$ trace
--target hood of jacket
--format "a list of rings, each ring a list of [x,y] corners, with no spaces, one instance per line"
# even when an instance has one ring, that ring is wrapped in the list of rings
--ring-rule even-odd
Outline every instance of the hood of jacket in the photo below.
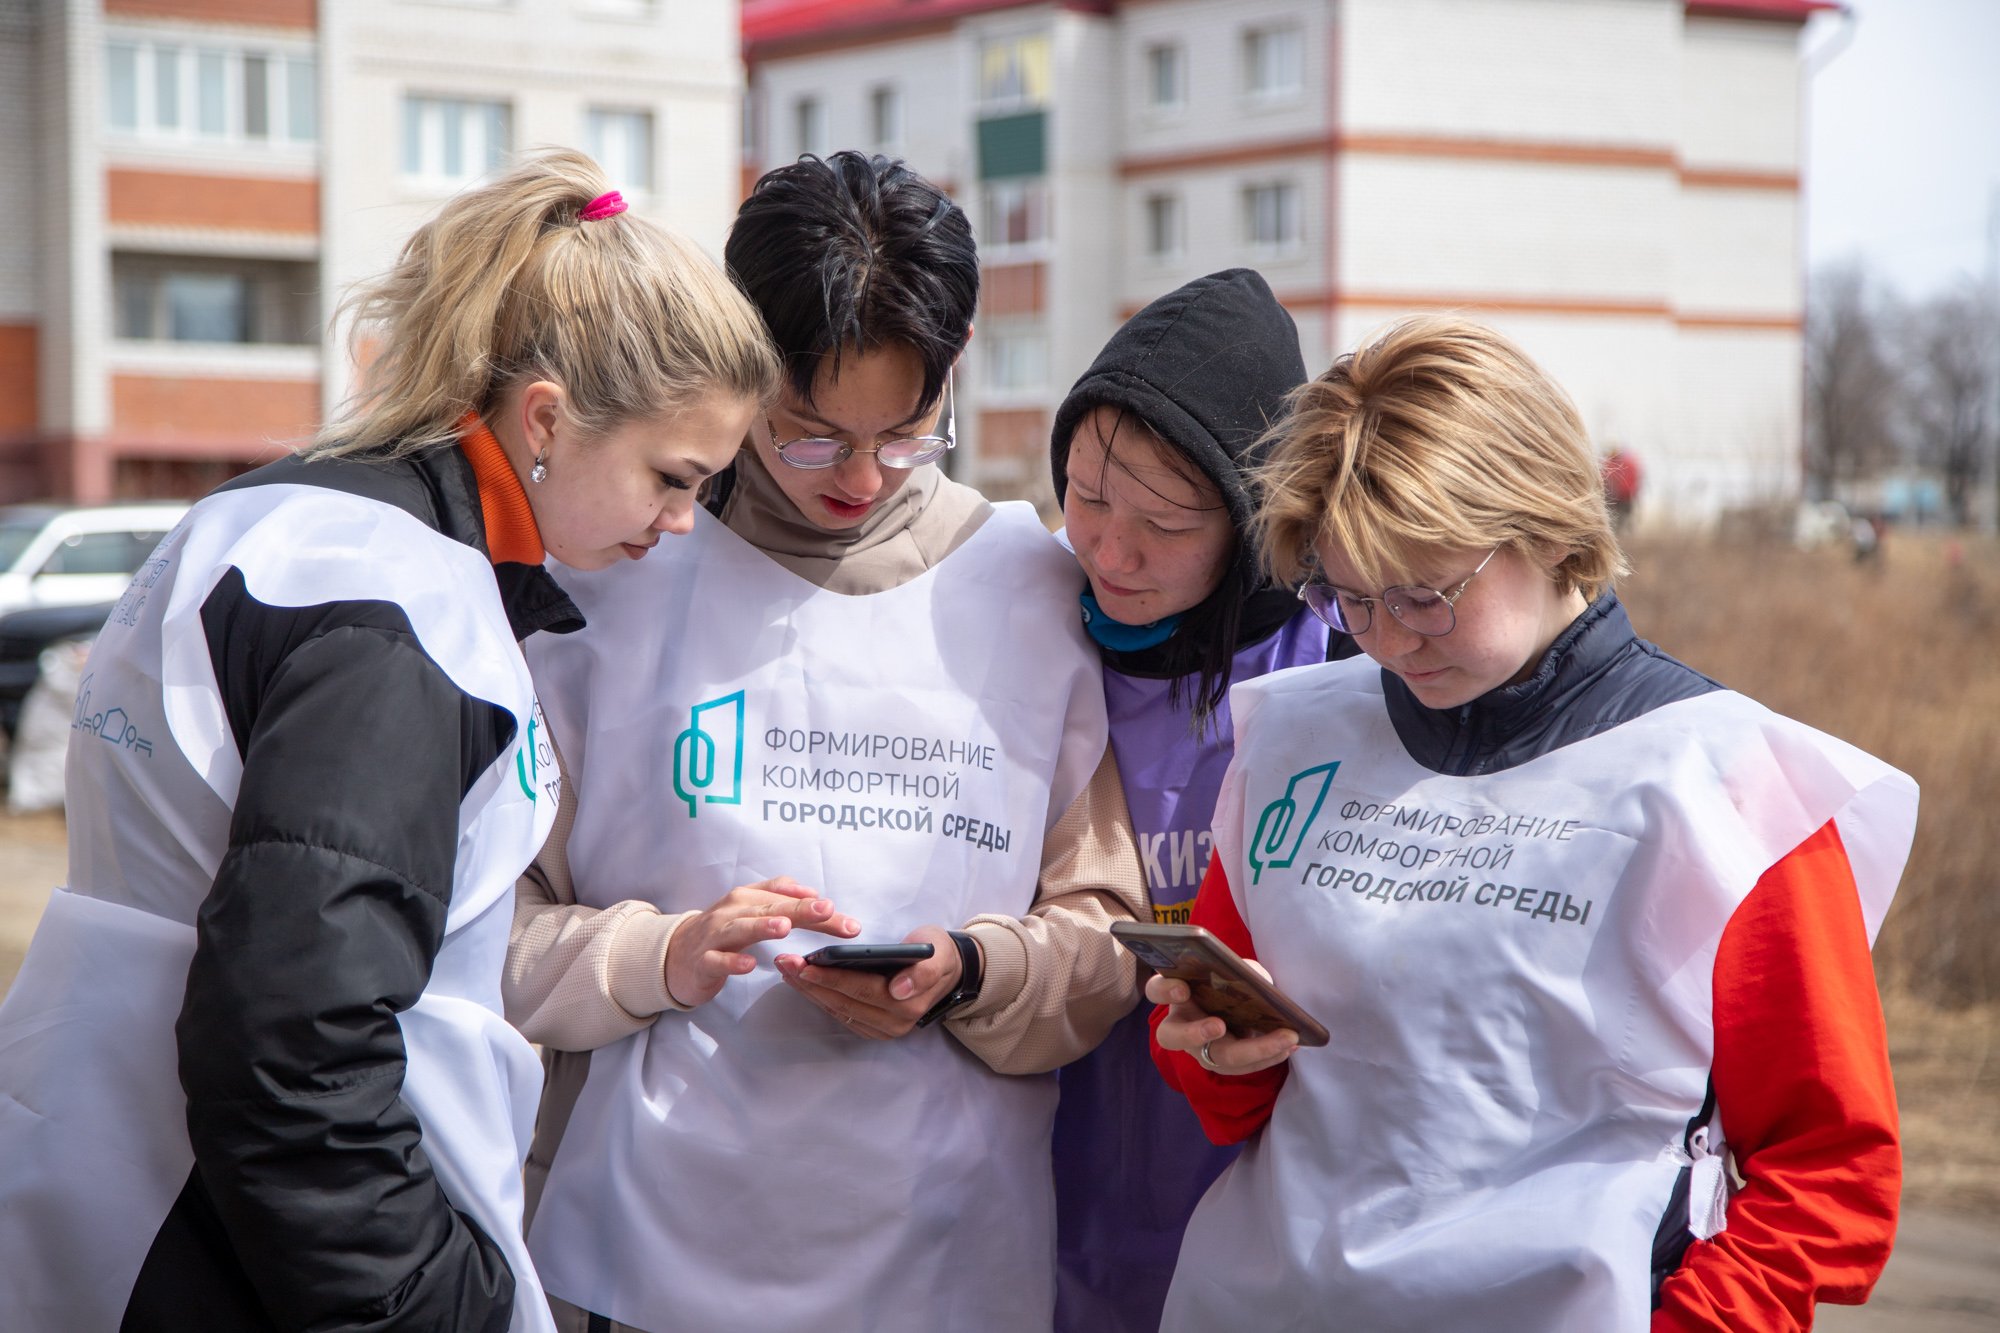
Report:
[[[1058,504],[1065,498],[1071,436],[1089,411],[1101,404],[1133,413],[1172,448],[1194,462],[1219,488],[1237,533],[1244,533],[1257,504],[1247,474],[1264,453],[1256,447],[1269,426],[1285,413],[1287,396],[1307,379],[1295,323],[1257,271],[1238,267],[1196,279],[1153,301],[1124,324],[1066,396],[1054,416],[1051,453],[1052,475]],[[1246,544],[1241,565],[1248,589],[1256,587],[1255,560]]]

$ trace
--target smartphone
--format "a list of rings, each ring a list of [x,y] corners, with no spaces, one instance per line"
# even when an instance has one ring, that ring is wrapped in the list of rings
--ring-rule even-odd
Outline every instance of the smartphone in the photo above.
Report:
[[[1145,965],[1160,975],[1189,982],[1195,1006],[1224,1019],[1232,1035],[1245,1036],[1280,1029],[1294,1030],[1303,1046],[1324,1046],[1330,1038],[1325,1028],[1206,929],[1196,926],[1119,920],[1111,924],[1112,933]]]
[[[840,944],[825,946],[804,957],[804,963],[815,966],[863,971],[886,976],[892,975],[917,962],[930,958],[934,952],[934,946],[928,943],[905,943],[901,944]]]

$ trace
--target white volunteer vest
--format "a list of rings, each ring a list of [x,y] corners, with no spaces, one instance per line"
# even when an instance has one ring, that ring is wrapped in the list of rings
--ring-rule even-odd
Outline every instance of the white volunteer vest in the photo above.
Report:
[[[395,508],[311,486],[275,485],[211,496],[197,505],[141,569],[95,645],[80,692],[68,763],[69,887],[55,891],[0,1017],[0,1315],[0,1328],[116,1331],[141,1264],[192,1167],[173,1031],[195,945],[194,923],[225,850],[242,766],[210,665],[200,607],[226,568],[238,568],[258,601],[286,607],[349,599],[389,599],[403,607],[425,651],[459,688],[513,713],[518,739],[464,797],[447,930],[427,991],[399,1020],[408,1054],[402,1097],[420,1119],[424,1149],[451,1204],[474,1218],[506,1255],[517,1285],[513,1330],[534,1333],[554,1328],[523,1242],[520,1177],[542,1080],[532,1047],[502,1020],[500,988],[515,882],[545,838],[556,808],[555,769],[526,671],[485,558]]]
[[[1713,1052],[1712,969],[1723,928],[1763,872],[1832,818],[1855,872],[1871,940],[1887,908],[1915,829],[1916,788],[1907,777],[1848,745],[1723,691],[1676,703],[1503,772],[1475,777],[1440,776],[1414,763],[1396,737],[1370,660],[1278,672],[1232,690],[1238,746],[1216,810],[1217,849],[1259,954],[1278,982],[1331,1030],[1331,1045],[1297,1052],[1270,1122],[1201,1202],[1188,1229],[1167,1308],[1166,1329],[1490,1330],[1494,1333],[1642,1333],[1649,1325],[1651,1243],[1683,1164],[1682,1135],[1702,1104]]]
[[[601,907],[636,897],[671,912],[707,907],[733,887],[788,873],[861,921],[863,942],[893,942],[923,923],[956,927],[977,913],[1026,914],[1035,896],[1044,833],[1085,787],[1107,738],[1099,670],[1075,609],[1082,576],[1025,505],[1002,505],[967,543],[919,578],[880,594],[843,597],[801,580],[700,511],[692,535],[663,543],[645,561],[564,579],[590,624],[583,633],[533,645],[530,659],[581,801],[568,852],[580,901]],[[715,1000],[596,1051],[533,1221],[530,1245],[552,1294],[652,1333],[744,1327],[762,1330],[1041,1329],[1050,1321],[1053,1254],[1049,1153],[1053,1078],[996,1076],[937,1026],[889,1043],[862,1041],[782,984],[769,960],[834,941],[803,931],[757,949],[759,970],[729,981]]]

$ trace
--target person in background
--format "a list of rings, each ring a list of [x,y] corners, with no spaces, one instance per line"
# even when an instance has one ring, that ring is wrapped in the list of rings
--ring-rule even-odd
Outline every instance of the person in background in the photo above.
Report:
[[[1091,1048],[1137,1000],[1138,972],[1107,927],[1143,911],[1144,889],[1106,732],[1099,667],[1075,610],[1082,577],[1027,505],[992,505],[936,468],[954,442],[952,369],[970,334],[980,271],[967,217],[930,182],[889,159],[844,152],[779,168],[759,181],[731,228],[726,262],[771,329],[787,370],[778,406],[757,421],[709,515],[663,564],[565,578],[592,626],[532,658],[574,781],[574,820],[523,886],[509,964],[508,1014],[558,1054],[530,1172],[547,1174],[529,1233],[562,1326],[582,1330],[1047,1330],[1054,1300],[1049,1142],[1055,1068]],[[929,959],[884,977],[808,964],[800,929],[836,940],[932,945]]]
[[[0,1322],[8,1330],[541,1330],[550,1318],[523,1240],[520,1170],[541,1079],[530,1045],[501,1020],[501,970],[516,880],[548,833],[559,795],[548,738],[517,640],[576,629],[577,611],[542,567],[545,554],[576,570],[630,564],[691,523],[696,486],[725,464],[779,375],[757,314],[699,249],[631,215],[592,161],[560,150],[536,156],[451,202],[412,236],[390,273],[356,293],[357,333],[376,349],[363,395],[302,453],[237,479],[198,503],[152,555],[95,642],[68,763],[69,885],[54,894],[0,1016]]]
[[[1640,490],[1643,474],[1641,464],[1635,455],[1618,445],[1613,445],[1605,453],[1602,464],[1602,478],[1612,529],[1617,533],[1623,533],[1629,525]]]
[[[1151,303],[1119,329],[1061,404],[1053,422],[1052,471],[1070,542],[1089,581],[1083,618],[1103,660],[1111,739],[1139,843],[1153,920],[1186,923],[1209,854],[1211,817],[1232,739],[1226,690],[1232,682],[1356,651],[1349,637],[1330,633],[1292,593],[1265,578],[1249,531],[1256,446],[1307,378],[1293,321],[1256,271],[1235,269],[1196,279]],[[1107,1333],[1156,1328],[1187,1217],[1236,1149],[1209,1144],[1185,1101],[1159,1080],[1148,1053],[1148,1010],[1134,1009],[1095,1052],[1064,1068],[1054,1137],[1058,1227],[1058,1329]]]
[[[1291,1031],[1237,1037],[1191,1003],[1186,983],[1152,978],[1158,1064],[1217,1140],[1248,1143],[1190,1222],[1163,1320],[1169,1330],[1299,1327],[1330,1311],[1356,1329],[1595,1333],[1806,1328],[1818,1301],[1861,1302],[1890,1254],[1900,1179],[1895,1102],[1869,949],[1912,843],[1916,786],[1880,761],[1723,688],[1636,636],[1611,586],[1623,567],[1589,443],[1572,403],[1519,348],[1474,322],[1432,317],[1400,323],[1335,364],[1302,394],[1264,469],[1258,526],[1269,567],[1369,657],[1272,675],[1235,687],[1236,752],[1217,806],[1216,853],[1192,917],[1268,972],[1332,1033],[1329,1045],[1300,1051]]]

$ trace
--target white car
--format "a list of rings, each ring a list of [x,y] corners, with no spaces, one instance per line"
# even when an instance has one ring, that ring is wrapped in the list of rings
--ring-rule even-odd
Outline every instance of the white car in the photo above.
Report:
[[[161,538],[177,524],[189,507],[185,502],[146,503],[82,508],[53,505],[0,506],[0,615],[33,607],[78,605],[115,602]]]

